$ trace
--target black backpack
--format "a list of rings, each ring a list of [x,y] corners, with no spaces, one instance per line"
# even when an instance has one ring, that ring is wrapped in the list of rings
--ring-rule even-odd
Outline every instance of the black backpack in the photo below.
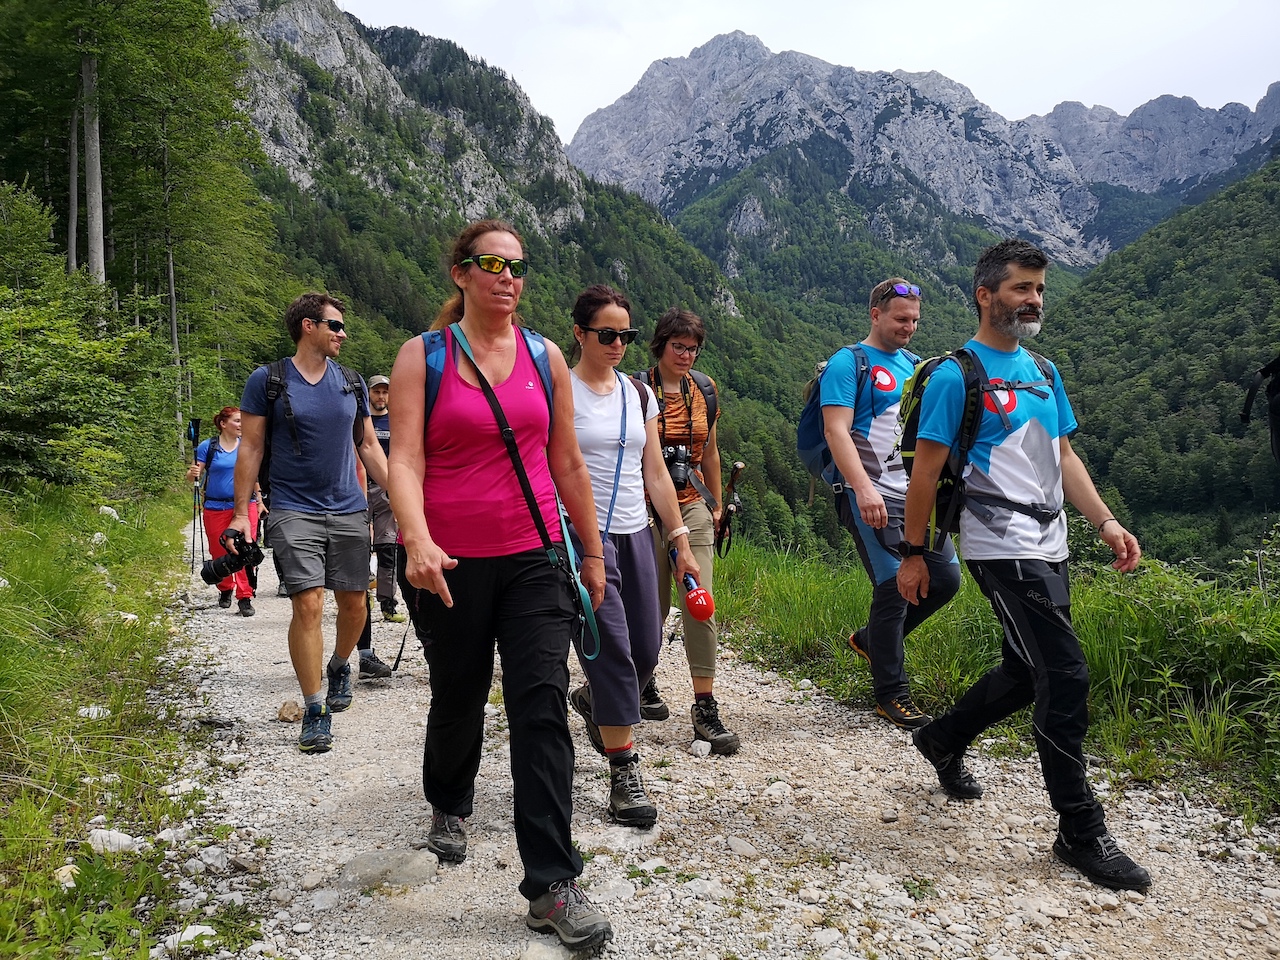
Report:
[[[1265,378],[1270,378],[1266,388],[1266,407],[1270,433],[1270,443],[1273,455],[1280,463],[1280,355],[1255,374],[1247,391],[1246,398],[1240,416],[1242,422],[1247,425],[1251,419],[1251,411],[1258,391]]]
[[[262,459],[259,469],[258,481],[263,502],[269,505],[270,483],[270,465],[272,453],[272,423],[277,398],[281,400],[291,436],[294,455],[300,457],[302,453],[285,378],[284,359],[279,359],[267,365],[266,399],[267,403]],[[354,392],[357,404],[357,410],[352,430],[353,442],[357,448],[363,443],[365,418],[369,415],[365,402],[365,395],[360,376],[348,367],[338,364],[347,385],[345,392]]]
[[[995,391],[1021,389],[1028,390],[1043,398],[1048,395],[1044,388],[1052,389],[1054,378],[1052,366],[1046,358],[1028,350],[1044,378],[1036,381],[992,384],[979,357],[967,347],[956,351],[920,361],[904,386],[899,413],[901,432],[898,449],[909,478],[912,474],[919,422],[921,398],[932,374],[944,361],[953,360],[960,365],[964,377],[965,403],[956,441],[939,477],[933,510],[930,517],[925,544],[928,549],[936,551],[947,535],[958,532],[962,509],[976,505],[1001,506],[1048,523],[1062,511],[1048,511],[992,495],[967,496],[963,471],[975,442],[985,405],[984,396]],[[995,407],[1006,427],[1011,424],[1000,402]]]

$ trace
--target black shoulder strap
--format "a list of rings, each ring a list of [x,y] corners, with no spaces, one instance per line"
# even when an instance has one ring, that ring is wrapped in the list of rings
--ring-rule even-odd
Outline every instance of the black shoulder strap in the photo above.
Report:
[[[365,396],[361,378],[356,372],[343,365],[338,365],[346,381],[349,390],[355,394],[357,408],[356,417],[353,423],[353,441],[358,448],[362,445],[364,437],[364,420],[369,415],[365,402]]]
[[[290,402],[285,375],[284,359],[279,359],[268,365],[268,378],[266,388],[267,410],[266,421],[266,434],[269,439],[271,432],[275,401],[278,397],[282,402],[286,419],[291,435],[294,455],[300,457],[302,453],[298,436],[295,419]]]
[[[1272,376],[1280,375],[1280,355],[1277,358],[1257,372],[1254,376],[1248,388],[1244,404],[1240,416],[1241,422],[1247,425],[1251,419],[1251,412],[1257,393],[1265,379]]]
[[[647,422],[648,418],[649,396],[649,391],[647,385],[642,377],[638,375],[631,375],[630,379],[635,386],[639,395],[642,411],[642,420]]]
[[[715,425],[718,406],[718,401],[716,389],[710,377],[698,370],[690,369],[690,373],[695,384],[703,395],[707,408],[708,431]]]

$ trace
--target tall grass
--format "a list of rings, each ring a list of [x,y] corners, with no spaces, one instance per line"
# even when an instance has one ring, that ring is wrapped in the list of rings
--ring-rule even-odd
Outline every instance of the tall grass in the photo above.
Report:
[[[1254,813],[1280,811],[1280,607],[1246,574],[1237,586],[1201,581],[1191,573],[1146,560],[1137,574],[1121,576],[1102,564],[1078,563],[1072,568],[1072,618],[1091,670],[1089,751],[1106,757],[1114,772],[1135,779],[1188,781]],[[740,541],[728,557],[717,562],[717,607],[729,641],[750,659],[791,676],[809,678],[840,699],[871,705],[870,674],[845,645],[848,634],[865,623],[872,589],[860,565],[824,563]],[[1000,631],[987,603],[967,573],[956,599],[907,638],[906,660],[918,704],[933,713],[948,706],[1000,656]]]
[[[176,570],[184,551],[178,535],[188,505],[180,499],[115,503],[119,520],[65,489],[33,484],[0,491],[0,792],[0,955],[74,955],[141,956],[178,922],[173,906],[176,887],[162,880],[163,849],[128,855],[97,855],[87,847],[90,822],[140,837],[186,817],[196,797],[170,798],[159,789],[174,778],[181,745],[157,693],[166,685],[172,639],[165,607],[173,592],[167,575]],[[53,872],[68,863],[79,867],[75,887],[65,888]]]

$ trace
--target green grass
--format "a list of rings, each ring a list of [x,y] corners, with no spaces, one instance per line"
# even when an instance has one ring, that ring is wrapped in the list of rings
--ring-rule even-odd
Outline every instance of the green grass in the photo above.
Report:
[[[1072,616],[1091,672],[1090,731],[1086,749],[1106,758],[1114,776],[1149,783],[1176,781],[1209,791],[1212,799],[1259,817],[1280,810],[1280,604],[1267,597],[1273,580],[1245,568],[1234,582],[1205,582],[1191,572],[1146,560],[1135,575],[1121,575],[1100,564],[1081,562],[1072,566]],[[717,611],[728,641],[748,659],[798,680],[806,677],[835,697],[857,705],[872,706],[869,671],[845,644],[848,634],[865,623],[872,589],[859,563],[829,563],[762,548],[743,539],[716,567]],[[930,713],[944,709],[1000,657],[1000,632],[990,608],[967,573],[955,599],[908,638],[905,655],[916,701]],[[1009,752],[1030,749],[1025,713],[991,732]],[[1274,566],[1280,538],[1273,536],[1259,562]]]
[[[96,854],[88,847],[89,821],[102,815],[106,827],[144,838],[191,815],[199,793],[169,798],[159,788],[176,777],[183,743],[162,707],[162,691],[174,680],[171,626],[167,611],[185,548],[178,533],[191,505],[184,497],[114,503],[120,519],[99,513],[98,506],[67,490],[35,485],[0,490],[0,626],[0,955],[144,957],[159,940],[197,918],[177,913],[177,886],[165,875],[163,850],[130,854]],[[229,914],[202,921],[227,928],[224,942],[244,942],[245,919]],[[53,873],[68,863],[78,868],[74,887],[64,888]],[[106,709],[96,719],[79,715],[88,706]]]

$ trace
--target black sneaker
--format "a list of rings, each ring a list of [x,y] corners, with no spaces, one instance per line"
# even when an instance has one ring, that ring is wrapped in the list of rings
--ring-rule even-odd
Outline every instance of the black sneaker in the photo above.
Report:
[[[917,749],[934,767],[943,790],[951,798],[961,800],[969,800],[981,798],[984,792],[982,787],[968,770],[963,760],[963,750],[959,755],[942,752],[927,735],[927,728],[917,728],[912,735],[912,740]]]
[[[565,947],[576,953],[594,950],[614,938],[610,921],[589,902],[575,879],[569,879],[554,883],[547,892],[531,901],[526,922],[529,928],[537,931],[554,932]]]
[[[351,680],[351,668],[349,663],[345,662],[335,670],[332,666],[326,667],[328,683],[328,688],[326,696],[326,704],[331,712],[343,712],[351,706],[353,699],[353,694]]]
[[[611,785],[608,809],[611,819],[622,825],[646,829],[652,827],[658,818],[658,811],[646,793],[640,769],[640,757],[634,753],[626,765],[611,765],[610,770]]]
[[[246,617],[250,617],[254,616],[256,612],[250,598],[245,598],[238,601],[238,609],[239,615]]]
[[[302,720],[302,728],[299,741],[299,751],[306,753],[323,753],[330,750],[333,740],[331,732],[331,713],[325,704],[313,704],[308,706]]]
[[[277,597],[288,598],[290,595],[286,586],[284,583],[279,583],[277,590]]]
[[[467,852],[467,837],[464,820],[433,807],[432,824],[426,843],[427,848],[442,862],[462,863],[465,859]]]
[[[668,719],[670,715],[669,707],[662,699],[656,683],[656,677],[651,677],[642,691],[640,696],[641,706],[640,712],[643,719],[653,721],[662,721]]]
[[[708,741],[711,745],[711,752],[720,755],[733,755],[740,749],[739,737],[726,729],[719,717],[717,700],[712,696],[697,699],[691,709],[691,716],[695,740]]]
[[[589,685],[584,683],[569,693],[569,703],[579,715],[583,718],[592,747],[602,756],[606,755],[605,745],[598,726],[592,719],[592,704],[591,693]]]
[[[219,591],[219,597],[218,606],[225,609],[230,608],[232,602],[233,594],[233,590],[227,590],[225,591]]]
[[[858,655],[864,659],[869,667],[871,664],[871,658],[869,652],[861,635],[864,631],[860,629],[848,637],[848,646]]]
[[[909,694],[905,694],[900,697],[892,699],[884,703],[877,703],[875,710],[876,714],[886,719],[897,727],[904,729],[918,729],[933,721],[933,717],[920,710],[913,702]]]
[[[404,623],[407,619],[406,615],[397,611],[397,603],[393,600],[381,601],[381,610],[384,621],[398,623]]]
[[[1089,840],[1069,841],[1060,831],[1051,849],[1057,858],[1078,870],[1094,883],[1110,888],[1145,892],[1151,885],[1150,873],[1120,850],[1115,840],[1108,832]]]
[[[359,660],[359,680],[385,679],[392,676],[392,668],[377,657],[376,653],[371,651],[366,655],[360,655]]]

